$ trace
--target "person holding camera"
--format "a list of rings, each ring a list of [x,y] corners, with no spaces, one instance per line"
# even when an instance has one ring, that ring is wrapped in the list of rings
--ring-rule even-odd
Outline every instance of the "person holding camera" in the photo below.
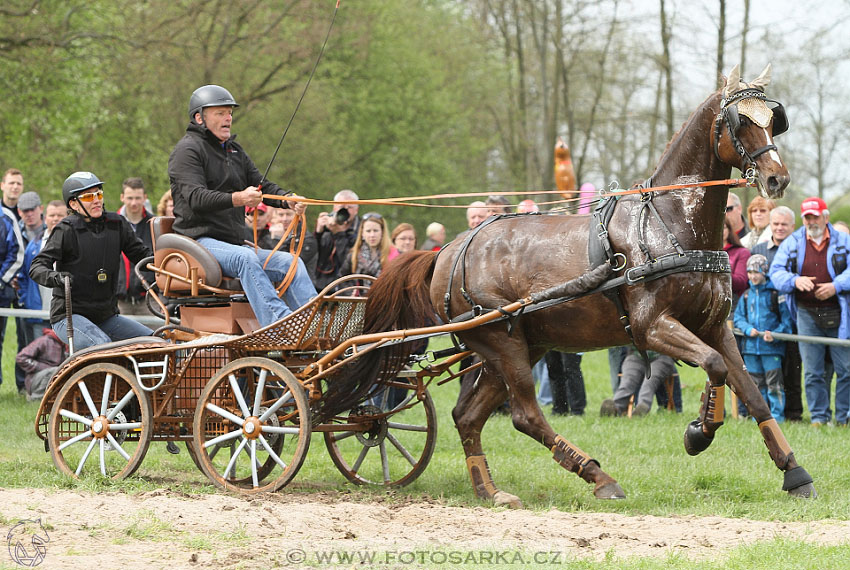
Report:
[[[343,275],[342,268],[348,258],[357,238],[360,226],[360,220],[358,216],[359,204],[345,204],[339,202],[358,200],[358,195],[351,190],[345,189],[338,192],[334,197],[335,204],[331,213],[323,212],[318,215],[315,235],[318,246],[318,256],[315,285],[317,289],[321,290],[336,279]]]

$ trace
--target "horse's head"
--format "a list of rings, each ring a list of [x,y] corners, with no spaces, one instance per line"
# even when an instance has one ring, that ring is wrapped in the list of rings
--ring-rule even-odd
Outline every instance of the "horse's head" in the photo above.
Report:
[[[733,69],[723,89],[720,110],[716,117],[712,138],[715,154],[720,161],[740,169],[744,176],[754,182],[763,196],[771,198],[781,197],[790,180],[790,176],[772,139],[788,130],[788,122],[783,105],[766,97],[764,90],[770,81],[770,67],[769,63],[759,77],[749,84],[741,81],[738,66]]]

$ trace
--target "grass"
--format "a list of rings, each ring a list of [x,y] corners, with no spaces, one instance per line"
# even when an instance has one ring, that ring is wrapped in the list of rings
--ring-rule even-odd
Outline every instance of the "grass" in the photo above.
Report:
[[[846,452],[850,430],[835,428],[815,429],[804,423],[786,423],[781,426],[800,463],[811,473],[820,496],[817,500],[796,500],[781,490],[783,478],[770,459],[754,421],[728,418],[710,448],[695,458],[685,454],[682,439],[686,424],[696,417],[706,375],[700,370],[681,367],[684,413],[680,415],[662,411],[634,419],[599,417],[599,405],[611,392],[605,351],[585,354],[583,365],[589,399],[585,417],[551,416],[549,408],[543,410],[555,430],[593,456],[623,486],[628,498],[619,502],[594,499],[591,486],[555,464],[549,451],[514,429],[509,417],[495,416],[488,421],[482,436],[494,480],[501,489],[519,495],[527,508],[540,512],[553,508],[568,512],[609,512],[630,515],[687,516],[716,516],[782,521],[847,520],[850,515],[850,458]],[[137,493],[163,488],[192,494],[217,492],[196,468],[185,451],[176,456],[167,454],[162,443],[153,443],[137,475],[121,482],[93,478],[79,482],[60,476],[33,429],[37,403],[27,403],[15,392],[13,376],[14,330],[11,322],[3,352],[3,383],[0,387],[0,487],[29,487]],[[450,415],[458,390],[456,382],[431,389],[438,410],[438,441],[434,456],[422,476],[402,490],[349,485],[329,460],[321,435],[314,435],[309,455],[294,482],[282,492],[308,494],[321,490],[351,501],[400,503],[434,498],[449,506],[480,507],[471,490],[462,450]],[[849,567],[850,547],[819,547],[797,541],[777,540],[734,549],[722,562],[723,567],[810,567],[789,565],[790,560],[818,560],[818,567]],[[721,561],[699,564],[674,558],[663,560],[633,559],[602,562],[602,567],[649,568],[721,568]],[[155,518],[131,522],[127,529],[127,537],[155,540],[164,529],[157,527]],[[185,537],[199,549],[206,549],[203,537]],[[588,567],[590,562],[572,561],[570,567]],[[230,538],[240,544],[240,536]]]

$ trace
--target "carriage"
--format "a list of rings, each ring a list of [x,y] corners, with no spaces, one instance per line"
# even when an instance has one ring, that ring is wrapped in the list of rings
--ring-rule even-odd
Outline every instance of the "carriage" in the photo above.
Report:
[[[166,299],[180,298],[181,326],[166,325],[159,338],[138,339],[78,352],[63,364],[45,395],[37,419],[37,433],[45,439],[58,469],[79,477],[96,446],[101,475],[124,478],[137,468],[151,440],[184,440],[200,469],[219,487],[247,493],[279,489],[291,480],[304,460],[312,431],[322,432],[335,465],[350,481],[403,485],[421,474],[433,451],[436,422],[427,386],[471,350],[482,358],[481,372],[471,389],[461,395],[452,413],[466,457],[466,466],[477,497],[494,503],[520,507],[520,498],[498,488],[488,467],[480,434],[493,409],[509,398],[514,427],[550,451],[556,463],[591,484],[597,499],[624,498],[626,493],[597,460],[549,426],[536,401],[530,367],[550,348],[575,352],[632,344],[640,351],[653,350],[701,367],[708,376],[698,417],[685,430],[684,447],[691,456],[707,450],[724,421],[724,393],[728,385],[755,419],[771,460],[783,474],[783,490],[796,497],[816,497],[814,485],[749,377],[726,321],[732,301],[728,256],[721,250],[724,210],[734,166],[765,196],[781,197],[791,178],[772,140],[789,128],[783,107],[765,96],[770,67],[748,85],[734,68],[725,85],[702,102],[667,147],[651,177],[633,189],[602,201],[591,216],[509,215],[490,219],[439,252],[410,252],[387,266],[364,297],[346,286],[334,294],[325,289],[314,301],[268,327],[254,331],[248,308],[232,299],[233,289],[214,264],[203,262],[204,251],[164,228],[153,228],[157,285]],[[410,341],[448,333],[456,335],[454,348],[430,361],[411,355]],[[172,309],[159,300],[164,317]]]

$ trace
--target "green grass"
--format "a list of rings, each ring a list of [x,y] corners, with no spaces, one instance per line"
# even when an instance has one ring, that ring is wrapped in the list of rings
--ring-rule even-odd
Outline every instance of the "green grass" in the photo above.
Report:
[[[754,421],[728,418],[711,447],[699,456],[690,458],[683,449],[682,438],[687,423],[696,417],[706,376],[700,369],[681,368],[685,413],[678,415],[662,411],[634,419],[600,417],[598,411],[603,399],[611,396],[607,360],[605,351],[585,354],[583,365],[589,399],[585,417],[552,417],[548,408],[543,410],[555,430],[597,459],[605,470],[618,480],[628,496],[624,501],[603,501],[594,499],[591,486],[555,464],[549,451],[514,429],[509,417],[495,416],[488,421],[482,437],[495,482],[501,489],[519,495],[527,508],[540,512],[553,508],[568,512],[608,512],[636,515],[719,516],[782,521],[847,520],[850,515],[850,458],[846,452],[850,430],[835,428],[815,429],[804,423],[781,425],[799,461],[813,476],[820,497],[815,500],[797,500],[781,490],[783,475],[773,466]],[[164,488],[192,494],[217,492],[193,464],[185,451],[176,456],[166,453],[164,443],[153,443],[137,475],[120,482],[95,478],[78,482],[59,475],[33,428],[37,403],[27,403],[15,393],[13,376],[14,330],[10,325],[5,341],[3,363],[4,381],[0,389],[0,487],[32,487],[137,493]],[[422,476],[403,490],[349,485],[330,461],[321,436],[314,434],[309,455],[295,481],[282,492],[308,494],[321,490],[349,501],[401,503],[426,499],[460,507],[480,507],[471,490],[462,450],[450,414],[459,390],[455,382],[430,389],[438,410],[438,442],[433,458]],[[810,567],[789,565],[789,560],[818,560],[818,567],[848,567],[850,547],[819,547],[795,541],[779,540],[738,548],[724,556],[722,567]],[[721,562],[694,563],[675,556],[665,559],[604,560],[601,567],[648,568],[721,568]],[[163,532],[154,519],[128,522],[127,537],[154,540]],[[184,537],[199,549],[205,549],[204,537]],[[590,562],[572,561],[568,567],[589,567]],[[240,544],[239,535],[230,539]]]

